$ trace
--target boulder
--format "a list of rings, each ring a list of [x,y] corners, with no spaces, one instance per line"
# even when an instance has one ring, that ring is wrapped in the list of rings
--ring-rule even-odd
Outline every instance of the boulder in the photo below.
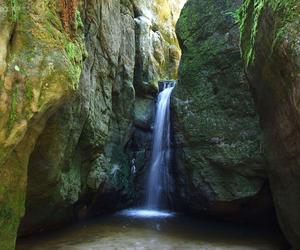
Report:
[[[183,53],[179,71],[179,82],[175,88],[172,102],[174,134],[175,138],[174,145],[176,152],[176,175],[179,198],[185,209],[198,213],[206,213],[221,216],[225,218],[252,218],[272,211],[272,201],[267,185],[267,179],[264,168],[266,164],[262,149],[262,138],[257,115],[244,72],[239,46],[239,28],[233,17],[233,13],[241,6],[242,1],[238,0],[224,1],[210,1],[189,0],[183,9],[177,25],[177,32]]]

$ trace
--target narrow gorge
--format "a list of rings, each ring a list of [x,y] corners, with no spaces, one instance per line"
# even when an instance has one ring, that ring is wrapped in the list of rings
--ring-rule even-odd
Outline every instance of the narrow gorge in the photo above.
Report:
[[[0,0],[0,141],[0,250],[77,249],[233,249],[300,250],[300,166],[298,152],[300,148],[299,106],[300,66],[300,2],[296,0],[88,0]]]

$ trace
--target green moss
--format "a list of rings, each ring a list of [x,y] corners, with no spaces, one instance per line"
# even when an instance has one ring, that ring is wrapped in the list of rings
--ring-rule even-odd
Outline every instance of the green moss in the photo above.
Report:
[[[241,8],[236,9],[238,10],[233,11],[229,11],[224,14],[231,16],[235,21],[235,23],[240,23],[241,20],[240,19],[241,15],[240,14]]]
[[[217,200],[231,200],[243,197],[251,196],[257,192],[259,188],[249,175],[252,166],[263,166],[262,154],[260,150],[261,138],[258,119],[248,85],[244,78],[242,59],[237,41],[239,37],[239,30],[236,24],[240,16],[240,1],[207,1],[189,0],[182,11],[181,16],[177,24],[177,31],[183,50],[183,55],[180,66],[180,81],[174,90],[174,121],[181,147],[181,141],[184,154],[178,154],[180,164],[188,170],[189,177],[194,183],[197,192],[205,185],[209,185],[218,196]],[[202,195],[207,195],[201,190]]]
[[[11,8],[11,18],[13,22],[16,22],[18,19],[20,14],[21,8],[21,6],[19,2],[17,1],[19,0],[10,0],[11,2],[10,1],[11,6],[10,4]]]
[[[28,81],[26,81],[25,84],[25,96],[28,102],[31,102],[33,97],[33,90],[30,82]]]
[[[62,33],[64,30],[61,20],[60,22],[60,19],[56,13],[55,6],[54,4],[51,9],[50,7],[47,13],[47,18],[49,26],[50,24],[50,29],[52,29],[54,28],[61,31]]]
[[[11,208],[3,205],[3,206],[0,207],[0,217],[4,223],[11,219],[14,215],[14,214]]]
[[[8,130],[9,132],[12,128],[17,118],[17,104],[18,94],[18,90],[17,86],[15,86],[12,92],[11,98],[11,102],[9,115],[8,122],[7,127],[8,125]]]
[[[75,25],[76,29],[83,29],[84,27],[84,25],[82,21],[80,12],[77,10],[75,14],[76,15],[75,20]]]
[[[5,150],[0,147],[0,166],[2,166],[4,161],[5,155],[6,157],[6,152],[4,151]],[[0,198],[1,196],[1,184],[0,186]]]
[[[31,106],[24,102],[19,105],[19,101],[26,99],[26,102],[31,102],[34,96],[34,90],[39,91],[42,101],[33,105],[39,109],[44,104],[46,109],[54,105],[58,98],[69,94],[70,86],[66,84],[78,85],[82,64],[82,60],[80,55],[83,45],[83,39],[79,33],[71,39],[63,30],[57,10],[57,1],[41,1],[37,3],[34,1],[6,0],[4,7],[7,8],[6,14],[10,22],[15,22],[19,23],[15,27],[18,34],[18,39],[16,39],[16,48],[11,50],[8,59],[7,77],[15,78],[11,90],[6,90],[9,96],[9,100],[7,113],[1,114],[7,118],[6,124],[7,134],[15,139],[18,135],[12,134],[16,122],[28,113],[33,117]],[[20,162],[16,157],[10,156],[12,147],[8,148],[0,145],[0,165],[1,171],[5,170],[0,181],[0,250],[10,250],[14,249],[15,241],[20,218],[24,214],[25,194],[25,188],[27,165],[27,149],[19,151]],[[71,197],[71,200],[75,200],[77,194],[80,186],[80,173],[66,173],[62,177],[63,186],[62,191],[65,196]],[[20,71],[14,71],[14,66],[17,62],[20,67]],[[2,92],[4,85],[3,78],[0,79],[0,88]],[[43,111],[36,110],[41,116]],[[60,92],[56,92],[58,88]],[[68,45],[72,43],[75,45]],[[22,113],[20,110],[22,106]]]
[[[11,250],[15,248],[16,235],[15,233],[17,230],[20,220],[21,213],[19,213],[20,209],[19,208],[19,197],[15,196],[8,199],[6,203],[0,203],[0,229],[1,227],[0,234],[0,249],[3,250]],[[6,189],[2,187],[3,190],[0,190],[0,192],[6,191],[4,190]]]
[[[273,11],[279,14],[280,18],[277,22],[275,35],[273,40],[272,49],[272,53],[274,49],[274,48],[283,38],[285,34],[285,25],[295,19],[295,17],[298,17],[300,12],[300,2],[295,0],[288,0],[284,1],[272,1],[271,4]]]
[[[82,57],[82,55],[81,50],[78,50],[78,46],[76,46],[76,44],[72,42],[70,42],[66,45],[66,49],[65,47],[67,54],[68,58],[72,61],[76,62],[80,62]]]
[[[61,174],[60,183],[60,194],[64,200],[66,200],[70,202],[70,203],[74,203],[78,200],[80,191],[81,189],[81,181],[80,168],[75,166],[76,167],[71,166],[68,172],[64,173]]]
[[[0,79],[0,90],[4,88],[4,80]]]
[[[83,49],[78,45],[73,42],[70,42],[66,44],[65,49],[67,57],[70,63],[69,66],[69,74],[71,78],[72,86],[72,87],[75,91],[77,89],[79,85],[79,81],[81,73],[82,61]]]

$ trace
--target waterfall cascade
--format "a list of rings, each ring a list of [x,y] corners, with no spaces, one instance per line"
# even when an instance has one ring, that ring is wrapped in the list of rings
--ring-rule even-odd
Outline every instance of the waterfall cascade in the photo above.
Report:
[[[160,92],[158,96],[156,111],[155,121],[154,126],[154,131],[153,144],[151,156],[149,177],[146,189],[147,194],[146,207],[148,209],[158,209],[165,208],[168,202],[168,195],[172,189],[173,185],[173,181],[170,173],[171,153],[171,149],[170,145],[171,141],[170,110],[170,99],[171,95],[177,81],[160,81],[159,88]]]
[[[174,186],[173,179],[171,175],[171,160],[172,156],[171,149],[171,136],[170,113],[170,98],[176,83],[173,79],[168,81],[159,81],[159,94],[157,99],[154,129],[153,143],[149,168],[149,176],[146,185],[146,200],[143,208],[121,210],[118,214],[124,216],[144,218],[163,218],[175,216],[175,213],[166,211],[168,207],[169,199],[172,190],[174,190]]]

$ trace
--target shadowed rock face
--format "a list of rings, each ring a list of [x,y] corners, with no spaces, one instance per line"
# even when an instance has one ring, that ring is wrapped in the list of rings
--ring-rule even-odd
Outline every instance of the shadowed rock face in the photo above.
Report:
[[[84,212],[88,213],[99,201],[99,211],[112,204],[101,196],[111,192],[119,193],[129,183],[120,183],[120,179],[128,179],[127,159],[122,150],[123,138],[126,134],[130,120],[130,114],[134,99],[133,77],[135,61],[135,26],[132,7],[128,9],[119,2],[113,1],[97,3],[90,0],[85,6],[81,6],[83,21],[85,25],[85,40],[88,56],[85,62],[76,98],[72,99],[70,103],[61,107],[59,111],[48,120],[47,125],[39,139],[34,151],[30,158],[29,171],[29,180],[26,206],[27,210],[21,229],[26,232],[60,224],[73,218],[75,214]],[[119,158],[112,159],[115,149]],[[116,208],[121,204],[115,203]]]
[[[0,91],[0,249],[13,249],[16,233],[20,218],[24,213],[25,192],[27,184],[26,212],[20,232],[24,233],[56,226],[77,216],[81,217],[92,212],[93,208],[98,211],[118,208],[121,204],[125,205],[132,201],[132,179],[130,172],[131,149],[125,148],[132,139],[131,131],[135,131],[136,125],[149,127],[150,118],[148,114],[152,113],[153,94],[158,87],[154,84],[158,79],[176,76],[180,53],[175,33],[175,24],[180,10],[179,3],[184,1],[131,1],[127,0],[117,1],[46,1],[33,0],[22,3],[18,1],[0,1]],[[141,103],[145,103],[147,114],[134,113],[134,107]],[[135,96],[140,97],[135,105]]]
[[[177,169],[177,186],[184,206],[195,212],[204,212],[218,215],[235,216],[247,216],[254,215],[269,211],[272,202],[266,186],[266,178],[264,169],[265,163],[262,153],[261,142],[261,132],[258,124],[258,120],[243,69],[239,48],[239,33],[238,26],[231,15],[240,6],[241,2],[237,0],[227,1],[205,1],[189,0],[184,8],[177,24],[177,32],[183,53],[179,74],[179,82],[174,91],[173,106],[173,113]]]
[[[299,41],[300,31],[300,5],[298,1],[246,1],[241,16],[241,42],[242,52],[246,66],[246,72],[253,90],[256,105],[258,110],[266,144],[266,156],[269,162],[267,170],[278,218],[282,229],[295,250],[300,248],[300,165],[299,161],[300,139],[299,109],[300,69],[300,45]],[[254,2],[258,2],[255,9]]]
[[[13,249],[20,218],[24,213],[25,196],[27,180],[27,167],[30,155],[38,137],[42,132],[49,117],[61,106],[68,102],[77,90],[83,60],[82,56],[84,49],[82,33],[75,18],[68,19],[65,23],[70,22],[70,28],[66,31],[61,21],[62,6],[57,2],[46,3],[38,1],[0,1],[0,21],[1,25],[0,40],[0,165],[0,249]]]

